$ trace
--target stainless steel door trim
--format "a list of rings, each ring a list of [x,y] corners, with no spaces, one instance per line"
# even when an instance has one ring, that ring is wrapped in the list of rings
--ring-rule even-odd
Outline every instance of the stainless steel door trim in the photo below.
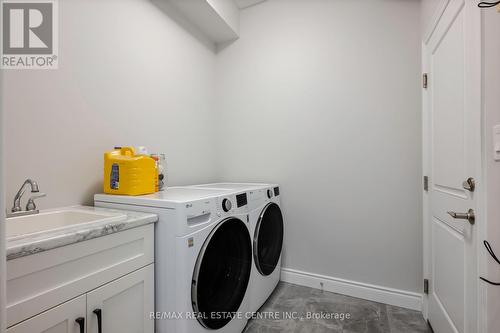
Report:
[[[280,206],[273,202],[271,202],[265,205],[259,216],[254,233],[253,248],[253,253],[255,265],[259,273],[263,276],[268,276],[262,272],[264,271],[260,265],[260,264],[258,256],[258,240],[260,232],[260,228],[262,223],[263,218],[267,210],[273,205]],[[276,268],[274,266],[273,273]],[[272,272],[269,274],[268,275],[272,274]]]
[[[224,219],[218,223],[210,233],[206,239],[198,255],[193,272],[193,275],[191,283],[191,296],[192,306],[195,313],[199,313],[197,294],[197,290],[199,277],[200,267],[203,261],[205,254],[207,248],[212,238],[219,228],[223,225],[230,220],[237,220],[245,224],[242,220],[235,216],[231,216]],[[197,320],[204,328],[210,329],[202,320]]]

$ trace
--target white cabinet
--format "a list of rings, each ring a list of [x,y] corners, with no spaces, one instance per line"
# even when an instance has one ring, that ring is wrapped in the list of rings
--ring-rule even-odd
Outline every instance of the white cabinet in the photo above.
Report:
[[[99,326],[101,324],[102,332],[133,333],[154,332],[154,321],[149,319],[150,315],[154,310],[154,271],[153,264],[149,266],[134,272],[94,290],[87,294],[87,317],[88,321],[87,328],[87,333],[100,333]]]
[[[8,333],[142,333],[154,333],[154,321],[150,319],[150,313],[154,311],[154,225],[150,224],[82,242],[7,261],[7,317]],[[101,330],[99,330],[98,315],[100,310]],[[79,318],[84,320],[80,331]]]
[[[97,333],[101,332],[118,333],[152,333],[154,329],[154,321],[149,319],[150,313],[154,311],[154,264],[145,267],[76,298],[53,308],[8,329],[6,333]]]
[[[7,333],[61,333],[81,333],[85,332],[86,295],[83,295],[74,299],[62,304],[12,327],[7,330]]]

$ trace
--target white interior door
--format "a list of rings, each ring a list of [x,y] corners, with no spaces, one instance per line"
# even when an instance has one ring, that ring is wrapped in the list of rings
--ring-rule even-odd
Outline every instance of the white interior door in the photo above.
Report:
[[[425,252],[428,265],[427,276],[430,282],[429,294],[427,299],[428,319],[436,333],[477,333],[477,287],[478,283],[476,249],[477,224],[481,222],[478,210],[477,197],[480,186],[481,157],[480,134],[480,43],[480,31],[479,10],[475,1],[465,0],[451,0],[445,9],[426,45],[426,59],[429,82],[427,93],[428,145],[426,153],[429,162],[428,225],[424,243],[428,247]],[[475,188],[466,183],[469,178],[475,182]]]

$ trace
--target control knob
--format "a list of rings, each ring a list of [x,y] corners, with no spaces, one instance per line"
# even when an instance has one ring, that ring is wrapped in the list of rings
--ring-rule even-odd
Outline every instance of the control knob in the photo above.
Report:
[[[222,207],[225,212],[227,212],[231,210],[232,208],[232,204],[230,200],[226,198],[222,202]]]

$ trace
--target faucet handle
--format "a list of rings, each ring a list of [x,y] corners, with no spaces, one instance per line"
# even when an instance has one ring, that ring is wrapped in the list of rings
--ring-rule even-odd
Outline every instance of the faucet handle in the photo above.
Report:
[[[21,206],[21,198],[25,192],[25,188],[28,183],[31,187],[31,192],[34,193],[39,193],[39,189],[38,184],[34,181],[30,179],[26,179],[20,188],[15,196],[13,206],[11,210],[12,213],[17,213],[22,211]]]
[[[39,193],[32,195],[29,199],[26,206],[26,211],[32,211],[36,210],[36,205],[34,201],[34,200],[39,198],[46,197],[46,194],[44,193]]]

